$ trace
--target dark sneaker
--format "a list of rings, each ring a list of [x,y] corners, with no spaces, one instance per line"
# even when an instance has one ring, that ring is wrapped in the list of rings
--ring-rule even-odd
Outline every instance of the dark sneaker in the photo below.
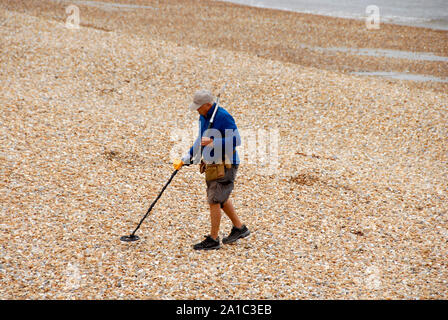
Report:
[[[249,236],[250,232],[248,228],[244,225],[240,228],[240,229],[234,226],[233,227],[228,237],[223,238],[222,242],[224,243],[222,244],[229,244],[234,242],[241,238],[245,238],[245,237]]]
[[[220,248],[219,236],[217,240],[215,240],[209,235],[210,236],[205,236],[205,240],[199,243],[194,245],[193,248],[196,250],[215,250]]]

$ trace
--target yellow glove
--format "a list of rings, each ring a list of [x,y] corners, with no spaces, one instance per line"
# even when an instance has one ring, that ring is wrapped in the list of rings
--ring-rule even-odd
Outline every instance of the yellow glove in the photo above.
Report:
[[[180,159],[176,159],[173,163],[174,169],[176,170],[180,170],[184,164],[184,162]]]

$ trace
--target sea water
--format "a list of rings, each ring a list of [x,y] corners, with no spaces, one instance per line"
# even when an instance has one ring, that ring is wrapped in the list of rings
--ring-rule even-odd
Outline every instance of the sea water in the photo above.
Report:
[[[259,7],[271,8],[315,14],[345,18],[364,19],[367,15],[366,10],[368,6],[373,5],[379,7],[380,19],[381,22],[431,28],[435,29],[448,30],[448,0],[227,0],[225,1]]]

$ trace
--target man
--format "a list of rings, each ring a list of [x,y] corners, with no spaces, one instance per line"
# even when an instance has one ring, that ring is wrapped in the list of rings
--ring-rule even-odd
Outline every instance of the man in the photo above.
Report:
[[[190,165],[193,159],[196,164],[201,157],[204,157],[207,189],[207,198],[210,208],[211,228],[210,235],[206,236],[205,240],[193,246],[194,250],[211,250],[220,248],[219,230],[221,218],[221,208],[232,221],[233,227],[228,237],[222,239],[223,244],[228,244],[236,241],[241,238],[247,237],[250,233],[247,227],[243,225],[236,213],[232,203],[229,197],[234,187],[234,183],[240,161],[236,149],[241,143],[237,127],[233,118],[224,108],[216,105],[213,95],[208,90],[200,90],[195,93],[190,109],[199,113],[200,129],[199,135],[195,142],[186,155],[181,159],[174,161],[174,167],[177,171],[184,165]],[[208,129],[215,108],[217,108],[212,128]]]

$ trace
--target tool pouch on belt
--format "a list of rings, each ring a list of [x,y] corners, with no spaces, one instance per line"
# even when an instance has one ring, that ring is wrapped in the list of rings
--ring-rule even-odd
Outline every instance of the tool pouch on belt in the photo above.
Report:
[[[206,181],[211,181],[216,180],[225,176],[225,169],[230,169],[232,166],[230,162],[228,160],[227,155],[224,163],[216,164],[207,164],[202,159],[199,165],[199,169],[201,174],[205,172],[206,176]]]
[[[225,176],[225,164],[223,163],[219,164],[206,164],[205,171],[206,181],[212,181],[216,180]]]

